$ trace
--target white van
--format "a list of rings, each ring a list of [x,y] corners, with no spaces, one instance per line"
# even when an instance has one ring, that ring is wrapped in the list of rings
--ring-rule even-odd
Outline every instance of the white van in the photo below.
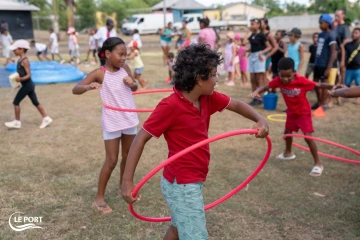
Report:
[[[138,29],[140,35],[141,34],[150,34],[159,33],[164,26],[164,16],[162,12],[158,12],[160,13],[140,14],[136,14],[132,16],[130,20],[122,25],[122,29],[121,30],[124,34],[129,35],[131,34],[134,29]],[[166,13],[166,25],[169,21],[173,23],[173,14],[171,13]]]

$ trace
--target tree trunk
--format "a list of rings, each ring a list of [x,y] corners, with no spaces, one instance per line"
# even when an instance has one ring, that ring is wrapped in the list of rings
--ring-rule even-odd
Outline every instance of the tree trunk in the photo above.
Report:
[[[74,1],[72,0],[64,0],[66,4],[67,8],[67,12],[68,22],[68,27],[75,27],[74,20]]]

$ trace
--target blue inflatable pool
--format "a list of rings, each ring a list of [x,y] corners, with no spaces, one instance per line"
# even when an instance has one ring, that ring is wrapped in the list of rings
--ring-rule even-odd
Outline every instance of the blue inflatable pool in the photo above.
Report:
[[[30,65],[32,79],[35,84],[44,84],[63,83],[76,82],[81,80],[85,77],[85,73],[81,71],[74,66],[68,65],[63,65],[59,63],[54,61],[50,62],[41,62],[37,61],[35,62],[31,62]],[[10,72],[16,72],[16,63],[11,63],[6,65],[5,69]]]

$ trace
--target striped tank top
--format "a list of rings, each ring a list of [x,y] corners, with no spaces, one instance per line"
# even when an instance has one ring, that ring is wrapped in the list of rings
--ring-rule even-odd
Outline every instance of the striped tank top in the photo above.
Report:
[[[103,65],[101,68],[105,71],[102,86],[100,89],[100,95],[103,102],[108,105],[119,108],[136,109],[135,104],[131,89],[123,81],[124,78],[128,76],[127,72],[122,68],[116,72],[111,72],[107,71]],[[136,112],[122,112],[109,109],[103,106],[102,111],[102,125],[103,131],[109,132],[113,132],[122,130],[134,127],[138,125],[139,121],[138,116]]]

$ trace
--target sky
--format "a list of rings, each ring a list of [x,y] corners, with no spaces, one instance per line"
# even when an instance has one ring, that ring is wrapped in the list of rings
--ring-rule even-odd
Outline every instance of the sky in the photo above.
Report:
[[[206,6],[209,6],[213,4],[222,4],[222,5],[234,2],[238,2],[240,1],[228,0],[196,0],[200,3]],[[296,0],[295,2],[302,4],[308,4],[309,0]],[[285,3],[285,1],[289,3],[293,1],[294,0],[280,0],[281,3]],[[250,3],[251,0],[248,0],[246,1]],[[247,0],[242,0],[245,1]]]

